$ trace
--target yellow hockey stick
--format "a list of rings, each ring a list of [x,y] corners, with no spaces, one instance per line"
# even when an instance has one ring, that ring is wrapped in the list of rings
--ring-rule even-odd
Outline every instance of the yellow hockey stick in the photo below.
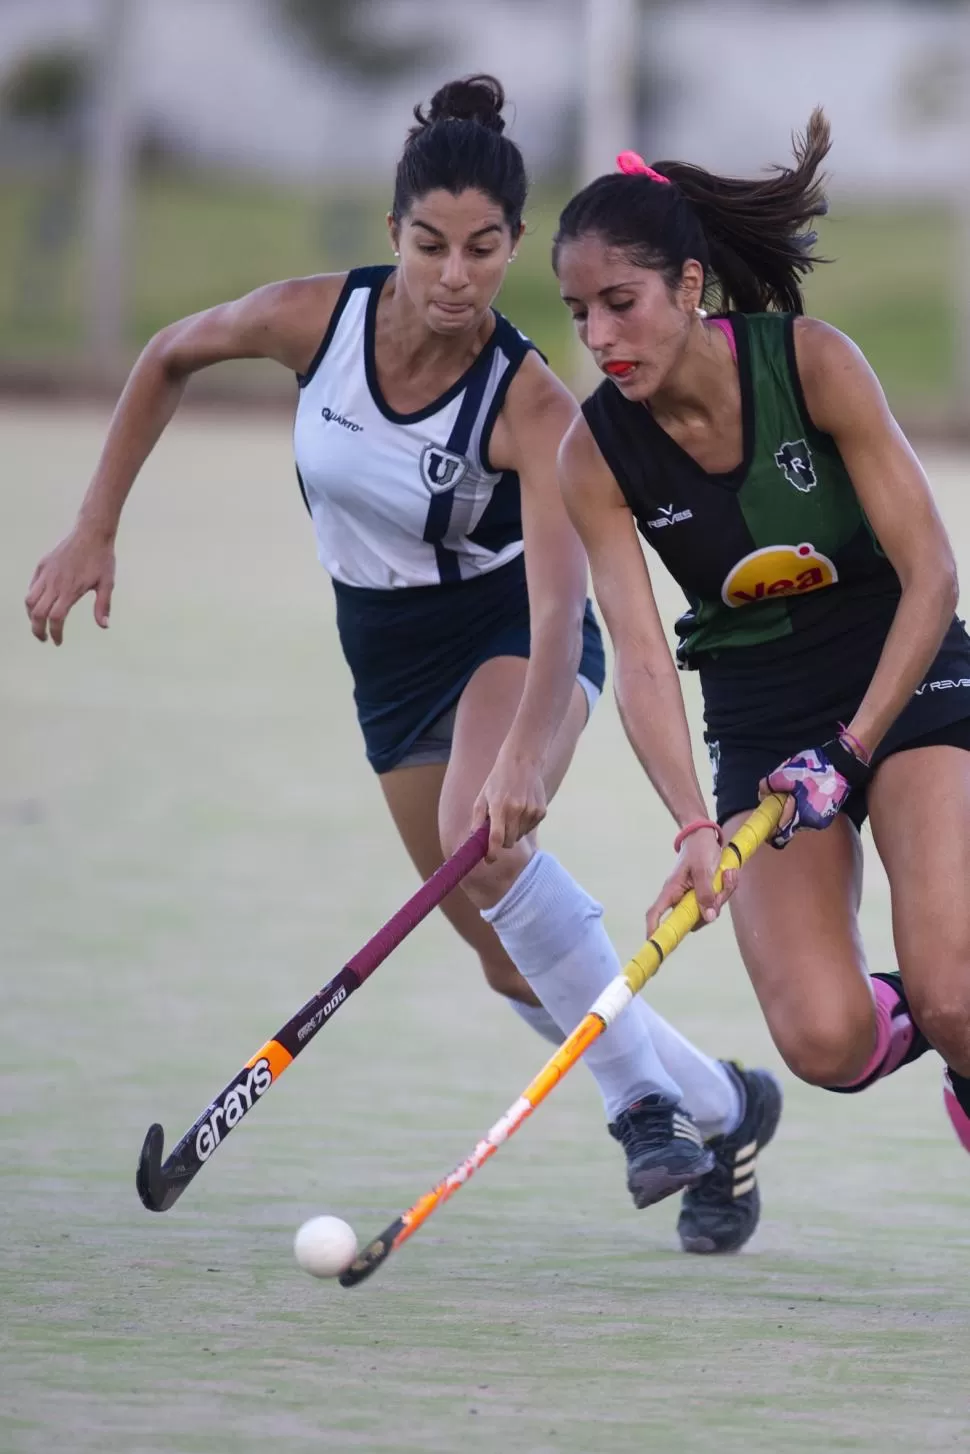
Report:
[[[622,1012],[682,940],[701,921],[696,895],[692,889],[679,901],[621,973],[607,985],[578,1026],[553,1055],[506,1113],[496,1122],[465,1160],[365,1247],[339,1279],[344,1287],[353,1287],[367,1278],[485,1163],[541,1103],[590,1046]],[[740,825],[724,849],[714,884],[719,888],[722,871],[742,866],[776,830],[785,802],[785,795],[772,794]]]

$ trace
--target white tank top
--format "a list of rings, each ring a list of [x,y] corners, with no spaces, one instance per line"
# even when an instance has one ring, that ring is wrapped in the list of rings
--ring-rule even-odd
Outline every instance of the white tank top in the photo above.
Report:
[[[492,336],[470,368],[447,392],[421,411],[401,415],[389,407],[381,392],[374,363],[376,306],[392,267],[370,267],[350,271],[326,334],[307,374],[299,376],[300,392],[294,428],[294,446],[298,478],[315,527],[319,559],[331,576],[346,585],[380,589],[424,586],[475,578],[507,564],[523,551],[518,475],[493,469],[487,456],[490,436],[513,376],[533,345],[498,313]]]

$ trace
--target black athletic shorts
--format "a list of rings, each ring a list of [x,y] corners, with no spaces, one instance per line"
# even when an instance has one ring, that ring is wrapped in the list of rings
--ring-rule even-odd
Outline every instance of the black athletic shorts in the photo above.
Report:
[[[852,719],[873,676],[892,615],[840,640],[837,649],[800,648],[798,640],[726,651],[700,664],[706,723],[705,737],[712,766],[717,818],[722,824],[735,814],[751,811],[757,803],[759,782],[795,752],[824,744]],[[874,766],[896,752],[946,744],[970,751],[970,639],[961,621],[954,620],[923,682],[874,754]],[[868,814],[865,789],[852,791],[842,810],[860,828]]]
[[[524,556],[520,554],[505,566],[468,581],[390,590],[358,588],[335,582],[338,634],[354,679],[356,708],[369,762],[377,773],[388,772],[402,763],[415,743],[454,706],[474,672],[486,661],[499,656],[530,656],[530,620]],[[606,674],[602,637],[591,604],[587,602],[582,631],[582,655],[578,673],[600,691]]]

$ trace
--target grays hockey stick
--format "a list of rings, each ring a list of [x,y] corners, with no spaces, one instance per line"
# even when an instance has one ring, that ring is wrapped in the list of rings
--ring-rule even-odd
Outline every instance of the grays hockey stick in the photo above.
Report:
[[[170,1209],[227,1136],[347,999],[486,855],[490,829],[487,820],[418,890],[398,912],[269,1040],[253,1055],[196,1120],[163,1163],[164,1131],[158,1122],[149,1128],[141,1151],[136,1176],[136,1189],[145,1208],[159,1213]]]

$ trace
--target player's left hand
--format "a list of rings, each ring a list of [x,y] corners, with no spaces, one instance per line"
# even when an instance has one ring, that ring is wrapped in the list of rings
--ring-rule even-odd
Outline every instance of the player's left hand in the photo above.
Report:
[[[523,837],[535,830],[546,815],[547,807],[546,793],[540,765],[532,759],[509,753],[502,749],[476,801],[473,812],[473,830],[489,817],[491,830],[486,862],[493,862],[501,849],[511,847]]]
[[[761,800],[774,791],[790,795],[776,833],[770,841],[774,848],[784,848],[796,832],[806,829],[820,830],[826,828],[836,817],[854,788],[865,786],[871,776],[871,768],[854,754],[845,738],[831,739],[819,747],[804,750],[787,759],[758,785]]]
[[[714,880],[720,866],[721,848],[719,836],[709,831],[699,831],[685,839],[673,869],[664,884],[659,895],[647,911],[647,938],[652,937],[663,917],[671,909],[692,889],[696,892],[701,916],[697,928],[714,921],[736,886],[737,870],[725,870],[722,875],[720,891],[715,891]]]

